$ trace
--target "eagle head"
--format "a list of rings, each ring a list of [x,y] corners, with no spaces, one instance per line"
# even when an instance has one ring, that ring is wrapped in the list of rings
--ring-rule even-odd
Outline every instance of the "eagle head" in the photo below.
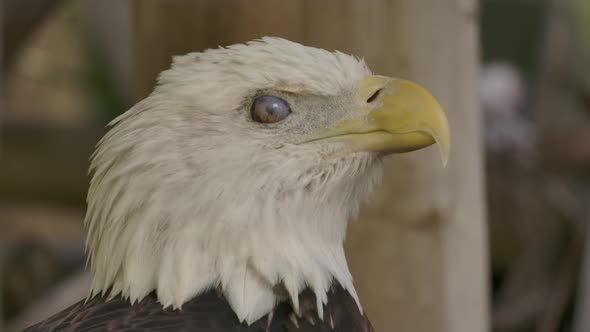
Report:
[[[270,312],[278,301],[291,300],[295,312],[299,310],[298,293],[308,286],[316,293],[319,318],[331,284],[336,281],[358,301],[343,249],[347,223],[381,178],[383,155],[418,149],[438,142],[444,160],[448,157],[450,140],[447,121],[438,102],[423,88],[409,81],[373,75],[362,60],[339,52],[330,52],[277,38],[266,37],[252,42],[175,57],[171,69],[162,72],[153,93],[110,123],[112,127],[100,142],[92,158],[92,175],[85,224],[88,230],[87,244],[93,277],[90,295],[124,296],[134,303],[154,290],[163,307],[180,308],[184,302],[211,288],[219,288],[240,320],[250,323]]]

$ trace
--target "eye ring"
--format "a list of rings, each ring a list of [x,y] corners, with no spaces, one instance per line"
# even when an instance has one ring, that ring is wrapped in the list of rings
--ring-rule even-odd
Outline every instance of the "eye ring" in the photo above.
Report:
[[[284,120],[292,112],[287,102],[281,98],[275,96],[265,95],[256,97],[252,104],[251,109],[251,114],[252,118],[255,122],[262,123],[275,123]]]

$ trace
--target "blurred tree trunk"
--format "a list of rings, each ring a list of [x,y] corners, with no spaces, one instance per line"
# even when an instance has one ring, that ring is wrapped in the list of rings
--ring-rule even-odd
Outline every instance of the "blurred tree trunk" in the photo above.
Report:
[[[431,89],[447,111],[453,135],[453,150],[448,167],[442,168],[436,148],[388,158],[384,182],[357,222],[352,223],[347,242],[349,261],[361,299],[377,331],[405,331],[475,332],[488,331],[487,304],[487,262],[482,179],[482,161],[477,94],[478,58],[478,5],[476,0],[362,0],[292,1],[287,2],[239,0],[210,1],[156,0],[135,0],[135,25],[136,95],[138,99],[145,97],[153,87],[157,73],[169,66],[173,55],[245,41],[267,35],[280,36],[312,46],[338,50],[362,56],[376,73],[412,79]]]
[[[2,8],[3,19],[2,24],[2,46],[3,52],[2,59],[3,69],[8,69],[11,60],[20,47],[39,24],[51,13],[53,8],[61,1],[58,0],[2,0],[0,4]]]

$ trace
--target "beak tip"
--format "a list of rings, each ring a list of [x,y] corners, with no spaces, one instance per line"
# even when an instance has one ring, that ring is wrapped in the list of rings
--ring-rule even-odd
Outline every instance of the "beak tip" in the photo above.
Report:
[[[440,151],[440,155],[443,166],[443,168],[446,168],[448,166],[449,156],[449,151],[445,149],[441,148],[438,150]]]
[[[442,163],[444,168],[446,168],[448,164],[448,162],[450,158],[450,139],[447,139],[443,140],[436,140],[438,145]]]

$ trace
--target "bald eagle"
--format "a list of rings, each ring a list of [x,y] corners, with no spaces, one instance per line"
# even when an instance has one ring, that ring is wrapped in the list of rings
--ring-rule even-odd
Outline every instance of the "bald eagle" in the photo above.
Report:
[[[356,294],[343,249],[347,223],[380,180],[384,155],[415,150],[437,142],[445,161],[449,153],[450,140],[447,119],[435,98],[419,85],[405,80],[373,75],[363,60],[345,54],[304,46],[284,39],[267,37],[247,43],[175,57],[171,69],[161,72],[154,92],[111,123],[112,129],[100,140],[91,162],[92,179],[87,198],[88,206],[85,222],[92,281],[88,298],[32,327],[27,331],[343,331],[373,331]]]

